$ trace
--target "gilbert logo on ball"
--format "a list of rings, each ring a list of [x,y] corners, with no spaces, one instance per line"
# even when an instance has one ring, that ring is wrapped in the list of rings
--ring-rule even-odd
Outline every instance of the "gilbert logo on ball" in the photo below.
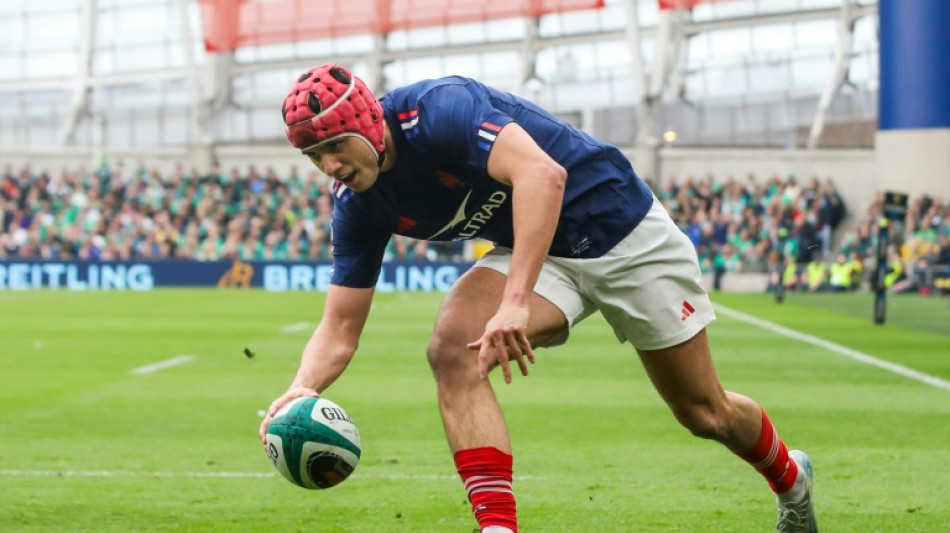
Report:
[[[357,466],[361,453],[361,443],[359,433],[351,418],[338,404],[321,397],[303,397],[291,401],[278,410],[267,429],[266,438],[267,454],[281,474],[291,482],[301,487],[311,489],[324,489],[337,485],[348,477]]]

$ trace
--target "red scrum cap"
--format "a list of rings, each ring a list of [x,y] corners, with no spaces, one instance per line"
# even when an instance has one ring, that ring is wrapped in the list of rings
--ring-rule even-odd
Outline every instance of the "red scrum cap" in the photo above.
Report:
[[[331,63],[312,68],[299,76],[283,102],[282,110],[284,122],[287,126],[286,135],[294,147],[301,150],[307,150],[331,139],[342,136],[354,136],[366,142],[379,157],[385,150],[383,115],[381,106],[364,82],[343,67]]]

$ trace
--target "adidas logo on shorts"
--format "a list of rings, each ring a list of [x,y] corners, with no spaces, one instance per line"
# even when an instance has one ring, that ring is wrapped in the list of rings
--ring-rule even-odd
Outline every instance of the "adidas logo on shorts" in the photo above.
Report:
[[[681,312],[681,321],[684,321],[695,312],[695,310],[688,301],[684,300]]]

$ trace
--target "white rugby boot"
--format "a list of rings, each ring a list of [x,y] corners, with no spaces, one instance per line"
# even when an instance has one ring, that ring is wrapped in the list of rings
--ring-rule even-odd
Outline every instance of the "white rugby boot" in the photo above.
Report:
[[[778,516],[777,523],[777,533],[819,533],[813,503],[813,471],[809,456],[800,450],[791,450],[788,454],[798,467],[798,476],[796,480],[796,486],[788,492],[802,493],[802,496],[797,501],[785,502],[783,498],[777,497]]]

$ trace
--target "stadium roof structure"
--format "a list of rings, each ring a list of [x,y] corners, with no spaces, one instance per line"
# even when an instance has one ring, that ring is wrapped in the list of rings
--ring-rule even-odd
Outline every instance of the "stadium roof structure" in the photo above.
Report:
[[[349,66],[378,92],[421,78],[464,74],[533,99],[582,128],[622,146],[658,147],[665,129],[677,129],[680,145],[813,145],[828,120],[873,121],[876,117],[877,51],[876,0],[340,0],[46,0],[6,0],[0,4],[0,147],[7,153],[33,153],[51,148],[93,154],[124,149],[140,154],[206,154],[229,147],[283,142],[277,103],[298,72],[320,62],[335,61]]]
[[[205,48],[210,51],[232,51],[241,46],[281,43],[311,39],[332,38],[362,34],[387,34],[394,31],[521,17],[536,17],[569,11],[599,9],[604,8],[604,0],[482,0],[475,2],[467,0],[323,0],[318,4],[301,0],[242,1],[238,0],[201,0]]]

